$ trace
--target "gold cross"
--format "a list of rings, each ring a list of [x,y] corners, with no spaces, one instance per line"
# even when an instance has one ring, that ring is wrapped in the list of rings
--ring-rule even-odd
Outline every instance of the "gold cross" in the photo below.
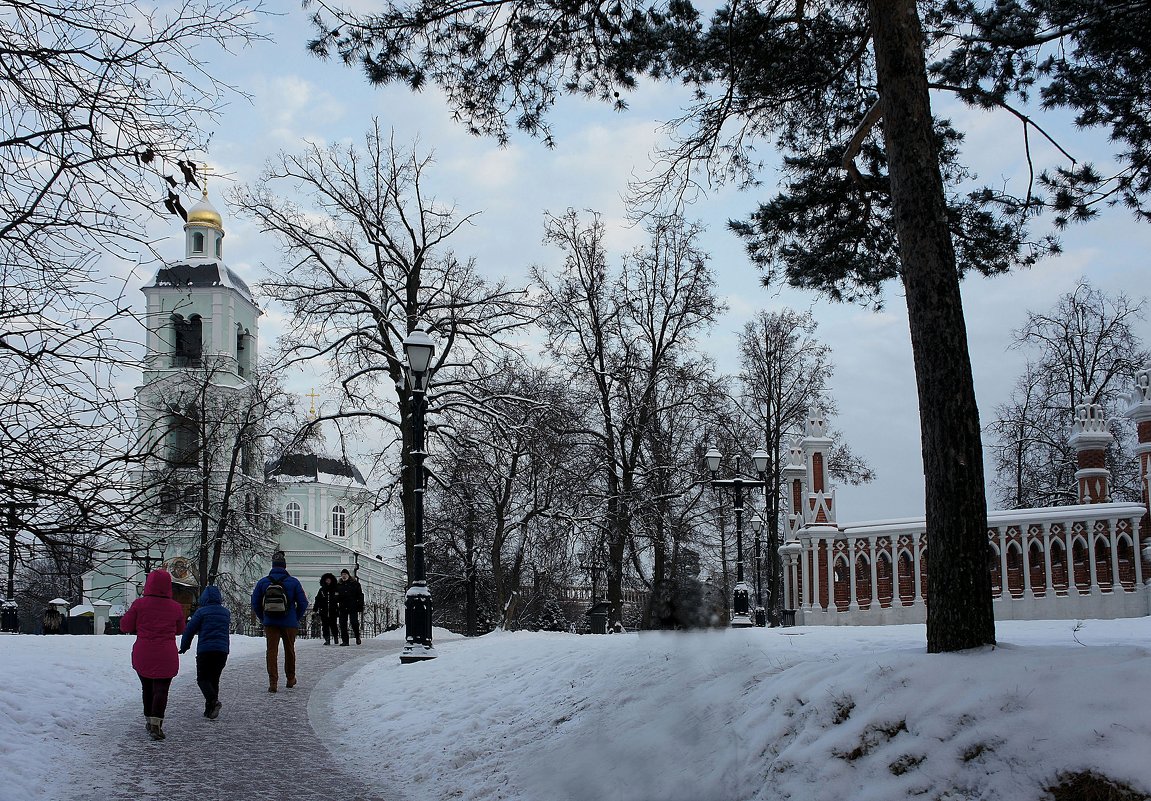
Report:
[[[314,401],[321,396],[313,390],[305,395],[311,399],[309,414],[314,417],[316,413]]]
[[[200,170],[203,180],[203,184],[202,188],[203,198],[207,199],[208,195],[208,182],[209,174],[215,170],[206,162],[205,162],[200,165]]]

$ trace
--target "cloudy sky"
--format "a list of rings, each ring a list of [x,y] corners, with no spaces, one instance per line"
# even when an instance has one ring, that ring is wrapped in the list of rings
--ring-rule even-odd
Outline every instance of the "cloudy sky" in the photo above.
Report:
[[[277,259],[276,245],[221,202],[225,183],[254,181],[265,161],[279,150],[298,151],[305,142],[361,141],[374,115],[394,131],[397,144],[416,144],[436,157],[426,183],[440,201],[454,203],[461,212],[482,211],[475,224],[452,240],[459,256],[475,256],[480,271],[493,278],[523,279],[531,265],[558,266],[561,254],[541,245],[543,211],[559,213],[568,208],[600,210],[608,226],[609,244],[617,255],[642,241],[641,232],[626,223],[623,197],[630,177],[648,172],[652,152],[661,140],[660,123],[674,116],[685,93],[676,86],[644,84],[629,100],[630,110],[622,114],[582,100],[562,99],[552,119],[558,146],[552,150],[521,134],[502,150],[493,141],[471,137],[454,121],[435,90],[415,95],[402,88],[370,89],[358,71],[315,59],[303,49],[310,34],[304,13],[292,2],[288,11],[265,20],[263,28],[272,39],[238,53],[213,55],[207,69],[251,96],[232,100],[216,127],[208,160],[227,179],[214,179],[212,195],[225,217],[227,262],[253,285]],[[722,368],[734,372],[734,335],[758,309],[811,308],[820,324],[819,335],[833,350],[836,372],[831,386],[841,413],[831,422],[879,474],[871,486],[838,488],[839,522],[922,515],[923,494],[917,405],[904,301],[897,285],[888,286],[884,312],[831,303],[810,293],[762,288],[737,239],[726,231],[726,220],[744,215],[773,188],[771,173],[764,174],[763,196],[722,186],[697,202],[687,214],[710,228],[704,242],[711,255],[719,292],[730,307],[705,345]],[[981,418],[985,426],[1023,367],[1023,354],[1009,348],[1012,331],[1022,325],[1027,310],[1045,310],[1084,276],[1103,290],[1143,297],[1151,231],[1121,210],[1110,210],[1089,226],[1074,229],[1064,236],[1065,253],[1031,270],[1004,277],[967,279],[963,291]],[[968,132],[966,151],[983,179],[1009,179],[1021,173],[1021,132],[1015,122],[951,105],[936,108]],[[1069,138],[1073,152],[1095,159],[1108,152],[1104,138],[1083,139],[1057,120],[1052,127]],[[261,340],[266,349],[290,322],[270,306],[262,323]],[[172,223],[155,230],[171,239],[161,250],[182,256],[182,232]],[[319,384],[318,379],[298,375],[291,385],[303,394]],[[1151,329],[1144,321],[1138,333],[1151,341]]]

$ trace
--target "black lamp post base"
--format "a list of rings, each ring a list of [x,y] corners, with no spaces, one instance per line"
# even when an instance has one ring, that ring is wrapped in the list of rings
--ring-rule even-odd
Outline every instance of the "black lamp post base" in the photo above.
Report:
[[[401,654],[400,660],[402,664],[408,664],[426,661],[436,658],[438,654],[433,646],[427,646],[417,643],[410,643],[406,645]]]
[[[13,600],[9,599],[2,603],[2,612],[0,612],[0,631],[7,633],[19,633],[19,625],[18,608],[16,604]]]

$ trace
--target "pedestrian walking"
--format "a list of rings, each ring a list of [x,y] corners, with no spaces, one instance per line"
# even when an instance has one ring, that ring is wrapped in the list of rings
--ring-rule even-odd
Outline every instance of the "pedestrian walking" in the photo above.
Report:
[[[223,604],[222,593],[218,587],[209,584],[200,595],[198,607],[186,625],[181,642],[180,653],[185,653],[189,650],[193,637],[199,635],[196,654],[197,683],[205,699],[204,717],[215,720],[223,706],[219,699],[220,678],[227,661],[230,649],[231,613]]]
[[[337,629],[339,613],[339,596],[335,574],[326,573],[321,576],[320,583],[320,588],[315,597],[313,615],[318,616],[320,621],[324,645],[330,645],[332,639],[340,639]]]
[[[337,588],[339,600],[339,618],[341,646],[349,646],[349,621],[357,646],[362,644],[360,633],[360,618],[364,605],[364,598],[362,588],[356,577],[352,576],[347,569],[342,569]]]
[[[278,650],[282,640],[284,651],[284,671],[287,689],[297,685],[295,642],[299,626],[308,607],[308,600],[300,582],[287,572],[285,553],[276,550],[272,558],[272,568],[268,575],[258,581],[251,595],[251,609],[263,624],[266,640],[266,663],[269,682],[268,692],[275,693],[278,688]]]
[[[164,740],[166,735],[162,729],[171,681],[178,674],[179,662],[175,638],[185,630],[185,616],[183,607],[172,599],[172,576],[163,568],[148,573],[142,597],[135,600],[120,621],[120,632],[137,635],[132,651],[131,663],[140,680],[144,713],[147,721],[147,731],[153,740]]]

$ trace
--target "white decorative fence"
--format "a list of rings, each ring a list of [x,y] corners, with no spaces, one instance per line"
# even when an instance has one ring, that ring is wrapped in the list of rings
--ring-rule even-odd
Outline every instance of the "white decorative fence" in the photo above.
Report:
[[[988,556],[992,577],[996,619],[1068,619],[1137,617],[1151,614],[1151,592],[1144,582],[1144,567],[1139,554],[1139,528],[1147,507],[1136,503],[1097,503],[1084,505],[989,512],[988,517]],[[850,625],[922,623],[926,618],[929,533],[922,518],[852,524],[806,526],[793,531],[794,539],[783,546],[785,604],[796,611],[797,625]]]

